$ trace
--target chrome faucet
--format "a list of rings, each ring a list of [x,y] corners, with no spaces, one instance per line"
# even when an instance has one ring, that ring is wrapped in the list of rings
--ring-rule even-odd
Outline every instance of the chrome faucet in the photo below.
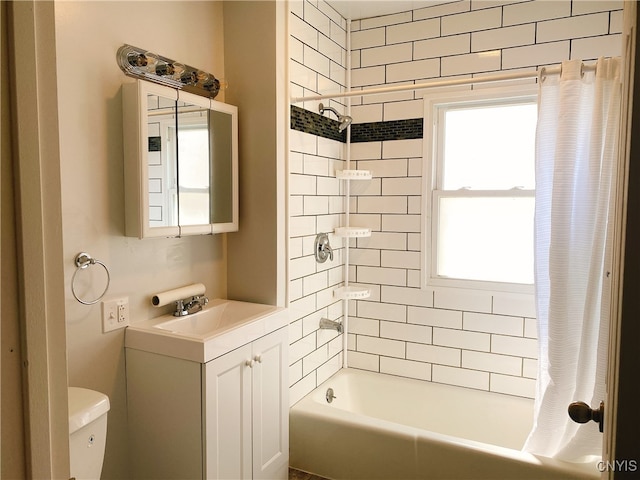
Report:
[[[316,237],[314,247],[315,258],[318,263],[324,263],[328,259],[333,261],[333,250],[329,243],[328,233],[319,233]]]
[[[189,299],[180,300],[176,301],[176,310],[173,315],[178,317],[181,316],[185,316],[200,311],[209,301],[207,297],[203,295],[197,295],[199,296],[194,296]]]

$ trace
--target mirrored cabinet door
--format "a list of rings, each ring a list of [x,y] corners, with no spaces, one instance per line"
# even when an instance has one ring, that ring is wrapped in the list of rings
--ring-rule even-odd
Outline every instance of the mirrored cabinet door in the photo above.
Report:
[[[142,238],[205,234],[238,230],[237,112],[236,107],[195,95],[142,81],[123,85],[126,227],[126,235]]]

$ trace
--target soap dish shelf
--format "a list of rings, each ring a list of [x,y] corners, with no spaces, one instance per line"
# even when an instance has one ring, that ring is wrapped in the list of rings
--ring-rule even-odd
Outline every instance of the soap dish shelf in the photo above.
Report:
[[[333,233],[337,236],[347,238],[356,238],[371,237],[371,229],[367,228],[359,227],[336,227]]]
[[[341,300],[345,300],[362,299],[370,297],[370,289],[361,287],[356,287],[350,286],[348,287],[342,287],[335,289],[333,293],[335,298]]]

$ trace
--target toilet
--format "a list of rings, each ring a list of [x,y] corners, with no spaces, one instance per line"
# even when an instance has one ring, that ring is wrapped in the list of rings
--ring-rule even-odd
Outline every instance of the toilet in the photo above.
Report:
[[[78,387],[68,387],[69,424],[70,470],[71,477],[77,480],[96,480],[100,478],[103,462],[106,443],[107,423],[107,416],[110,406],[108,397],[100,392]]]

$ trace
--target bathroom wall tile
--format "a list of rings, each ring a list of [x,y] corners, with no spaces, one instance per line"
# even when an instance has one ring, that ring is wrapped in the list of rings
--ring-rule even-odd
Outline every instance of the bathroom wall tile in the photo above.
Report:
[[[304,7],[304,21],[311,25],[314,28],[326,36],[330,36],[330,19],[313,5],[309,2],[305,2]]]
[[[347,37],[345,27],[341,25],[337,25],[336,23],[332,22],[330,26],[330,39],[338,45],[343,49],[346,49],[347,41]],[[345,57],[340,64],[345,65],[346,63],[346,52],[344,52]]]
[[[394,14],[376,17],[366,18],[361,20],[361,28],[362,30],[384,26],[393,25],[401,23],[406,23],[411,21],[412,17],[412,11],[407,11]]]
[[[289,384],[291,385],[297,382],[302,379],[303,375],[302,374],[302,360],[299,360],[289,367]]]
[[[290,406],[292,406],[316,388],[316,376],[314,372],[292,385],[289,390],[289,398]]]
[[[380,333],[380,321],[378,320],[367,318],[363,318],[355,316],[351,316],[348,320],[348,326],[349,332],[354,334],[371,336],[378,337]]]
[[[573,2],[572,7],[572,15],[575,16],[582,15],[590,13],[601,12],[618,9],[622,10],[624,6],[623,0],[592,0],[587,2],[577,1]]]
[[[529,378],[536,379],[538,374],[538,360],[523,358],[523,365],[522,376]]]
[[[302,319],[290,322],[288,331],[289,335],[289,343],[293,343],[295,341],[299,340],[303,337],[302,332]]]
[[[609,12],[589,15],[582,15],[578,17],[565,18],[545,21],[537,23],[536,43],[541,43],[585,37],[604,35],[608,33],[609,25]]]
[[[351,82],[352,88],[372,86],[383,84],[385,80],[385,68],[383,65],[373,66],[366,66],[366,65],[359,68],[353,69],[351,73]]]
[[[414,19],[417,20],[428,18],[433,18],[458,13],[470,11],[470,0],[460,0],[462,1],[446,2],[442,3],[444,4],[431,6],[424,8],[417,9],[413,11]]]
[[[385,30],[384,26],[379,28],[374,28],[353,32],[351,36],[351,46],[352,50],[356,50],[364,48],[368,48],[385,45]]]
[[[389,26],[386,29],[386,41],[387,45],[405,42],[409,42],[428,38],[432,38],[440,36],[440,20],[435,18],[415,21],[409,23],[405,23]]]
[[[535,318],[525,318],[524,331],[524,336],[528,338],[538,338],[537,326],[537,322]]]
[[[290,216],[299,216],[304,214],[304,196],[289,196],[289,210]],[[290,255],[293,256],[300,256],[298,255]]]
[[[535,380],[526,378],[498,374],[492,373],[490,381],[490,390],[494,392],[531,398],[535,398]]]
[[[308,296],[297,300],[290,303],[288,308],[291,319],[296,319],[302,318],[312,313],[316,310],[316,301],[315,296]]]
[[[312,91],[317,91],[317,73],[311,69],[295,61],[290,61],[290,77],[293,83]]]
[[[422,251],[423,242],[421,233],[407,233],[407,249],[414,251]],[[411,213],[411,208],[409,208],[409,212]]]
[[[488,334],[441,328],[433,328],[433,344],[436,345],[457,348],[488,352],[490,350],[491,336]],[[501,354],[506,352],[497,352]]]
[[[407,286],[409,287],[416,288],[420,288],[422,285],[421,273],[420,270],[407,270]]]
[[[290,35],[313,48],[317,49],[318,45],[318,35],[317,30],[296,15],[291,15],[289,25]]]
[[[514,317],[498,315],[465,312],[463,315],[463,329],[465,330],[516,336],[522,336],[524,329],[524,319],[519,317]]]
[[[356,341],[358,351],[361,352],[387,356],[399,358],[405,358],[405,342],[399,341],[359,335]]]
[[[367,214],[351,213],[350,218],[351,224],[361,227],[369,228],[373,231],[381,231],[381,215],[377,214]],[[379,248],[377,247],[370,247],[373,248]]]
[[[386,178],[382,179],[382,196],[401,195],[420,195],[422,191],[422,179],[418,177],[409,177],[405,178]]]
[[[288,290],[289,297],[289,301],[294,301],[302,297],[302,279],[300,278],[289,282],[289,292]]]
[[[290,195],[315,195],[317,190],[317,182],[315,176],[292,174],[289,177],[289,187]]]
[[[331,76],[330,75],[330,61],[328,57],[314,49],[308,46],[304,46],[304,62],[305,66],[327,77]]]
[[[320,272],[315,274],[303,277],[303,294],[304,296],[312,294],[317,292],[328,287],[328,277],[327,272]]]
[[[538,356],[537,340],[533,339],[507,336],[497,335],[492,335],[491,344],[491,352],[501,354],[518,356],[536,359]]]
[[[381,253],[381,267],[397,268],[418,269],[420,268],[420,252],[389,250],[383,250]]]
[[[316,229],[313,233],[320,232],[332,232],[336,228],[342,225],[343,221],[340,215],[335,214],[333,215],[325,215],[317,216]]]
[[[462,34],[417,41],[414,44],[414,59],[418,60],[420,59],[446,57],[447,56],[463,54],[471,52],[470,46],[471,44],[471,33]]]
[[[301,257],[290,260],[290,279],[294,279],[301,278],[307,275],[314,274],[316,270],[315,259],[312,257],[308,256],[306,257]]]
[[[470,388],[485,390],[489,390],[489,373],[485,372],[462,369],[439,365],[432,365],[432,381],[442,383]]]
[[[441,76],[450,76],[473,73],[489,72],[499,70],[501,65],[501,50],[493,50],[484,52],[474,53],[443,58],[441,66]]]
[[[327,160],[337,158],[342,158],[344,155],[344,145],[336,140],[318,137],[318,154],[322,156],[327,158]],[[341,109],[338,111],[344,111],[344,107],[335,107]]]
[[[407,200],[405,196],[385,197],[361,197],[358,198],[358,213],[407,213]]]
[[[291,364],[301,359],[315,350],[316,346],[316,340],[315,333],[312,333],[295,342],[290,345],[289,356],[290,365]]]
[[[600,57],[612,57],[621,55],[622,49],[622,35],[609,35],[605,36],[580,39],[571,40],[571,59],[595,60]]]
[[[340,195],[340,181],[334,178],[318,177],[317,180],[317,195]]]
[[[498,8],[492,8],[472,12],[456,14],[448,16],[442,17],[442,36],[451,35],[473,31],[483,30],[500,27],[502,20],[502,9]]]
[[[422,220],[420,215],[399,215],[381,215],[382,225],[382,230],[386,232],[415,232],[420,233]]]
[[[430,345],[420,344],[408,342],[406,348],[407,349],[406,358],[409,359],[424,362],[428,362],[434,364],[454,366],[460,366],[461,362],[461,351],[460,349]]]
[[[424,60],[418,60],[410,61],[388,65],[386,69],[386,79],[388,83],[402,82],[404,81],[426,79],[438,77],[440,73],[440,59],[426,59]]]
[[[304,196],[303,199],[303,209],[304,215],[320,215],[329,213],[329,197],[325,196]]]
[[[342,368],[343,363],[342,356],[342,352],[332,357],[328,360],[316,370],[317,382],[319,386],[321,384],[327,380],[339,370]]]
[[[504,49],[502,52],[502,63],[503,67],[508,69],[539,65],[559,64],[563,60],[569,58],[570,46],[570,41],[561,41],[557,42]]]
[[[293,37],[290,37],[289,42],[289,55],[291,59],[301,64],[305,63],[304,62],[304,43],[301,41]]]
[[[409,323],[455,329],[462,329],[463,312],[454,310],[448,310],[433,308],[425,308],[417,306],[409,306],[407,313],[407,320]]]
[[[477,52],[533,44],[540,41],[539,37],[536,39],[536,24],[532,23],[517,26],[474,32],[471,36],[471,52]]]
[[[431,365],[426,363],[387,357],[380,357],[380,372],[382,373],[422,380],[431,381]]]
[[[622,10],[614,12],[611,12],[610,20],[609,33],[613,34],[616,33],[622,33],[624,23],[623,22],[623,14]]]
[[[475,370],[479,370],[502,374],[519,376],[522,371],[522,358],[481,352],[462,350],[462,367]]]
[[[379,372],[379,368],[380,357],[377,355],[360,352],[349,350],[347,354],[347,360],[350,368],[354,368],[359,369],[376,372]]]
[[[372,249],[364,249],[360,248],[358,249],[353,249],[353,251],[350,255],[350,264],[358,266],[370,266],[379,267],[381,266],[380,259],[380,250]]]
[[[381,158],[382,150],[382,146],[381,142],[369,142],[365,143],[360,143],[351,145],[351,161],[366,160],[376,160]],[[364,167],[360,167],[358,168],[364,169]]]
[[[398,159],[372,160],[371,161],[363,160],[358,161],[358,169],[371,170],[374,177],[406,177],[408,173],[408,162],[406,158],[400,158]]]
[[[412,100],[388,103],[384,105],[384,117],[379,120],[389,121],[419,118],[423,116],[424,111],[423,104],[423,99]]]
[[[431,291],[427,290],[389,286],[383,285],[381,292],[381,301],[388,303],[395,303],[408,305],[408,320],[412,323],[421,323],[419,322],[411,322],[410,317],[412,309],[412,305],[427,307],[431,307],[433,304],[433,295]]]
[[[493,295],[493,313],[497,314],[506,315],[528,317],[536,317],[536,312],[535,299],[534,294],[497,293]]]
[[[418,325],[402,323],[398,323],[397,321],[382,321],[380,324],[380,337],[417,343],[430,344],[432,339],[432,329],[429,327]]]
[[[316,221],[315,217],[302,216],[300,217],[292,217],[290,220],[290,236],[295,237],[314,234],[316,231]]]
[[[413,139],[411,140],[401,140],[387,141],[383,142],[383,157],[388,159],[397,158],[418,157],[422,157],[423,139]]]
[[[376,319],[381,320],[386,320],[396,322],[406,322],[406,313],[407,307],[404,305],[380,303],[364,300],[360,300],[357,304],[357,313],[359,317]]]
[[[434,305],[439,308],[477,312],[491,313],[492,296],[490,292],[458,289],[452,288],[435,288]]]
[[[357,281],[361,283],[383,284],[387,285],[406,286],[406,271],[402,269],[383,268],[362,266],[357,268]]]
[[[571,15],[571,0],[565,0],[547,1],[535,0],[537,1],[503,6],[503,25],[507,26],[558,18],[567,17]]]
[[[307,355],[302,359],[303,363],[303,375],[307,375],[315,370],[329,360],[329,349],[328,345],[324,345],[324,346],[315,350]]]
[[[394,63],[410,61],[412,57],[412,47],[411,43],[402,43],[404,44],[391,45],[371,48],[362,50],[361,53],[361,63],[362,67],[366,67],[384,65]]]

